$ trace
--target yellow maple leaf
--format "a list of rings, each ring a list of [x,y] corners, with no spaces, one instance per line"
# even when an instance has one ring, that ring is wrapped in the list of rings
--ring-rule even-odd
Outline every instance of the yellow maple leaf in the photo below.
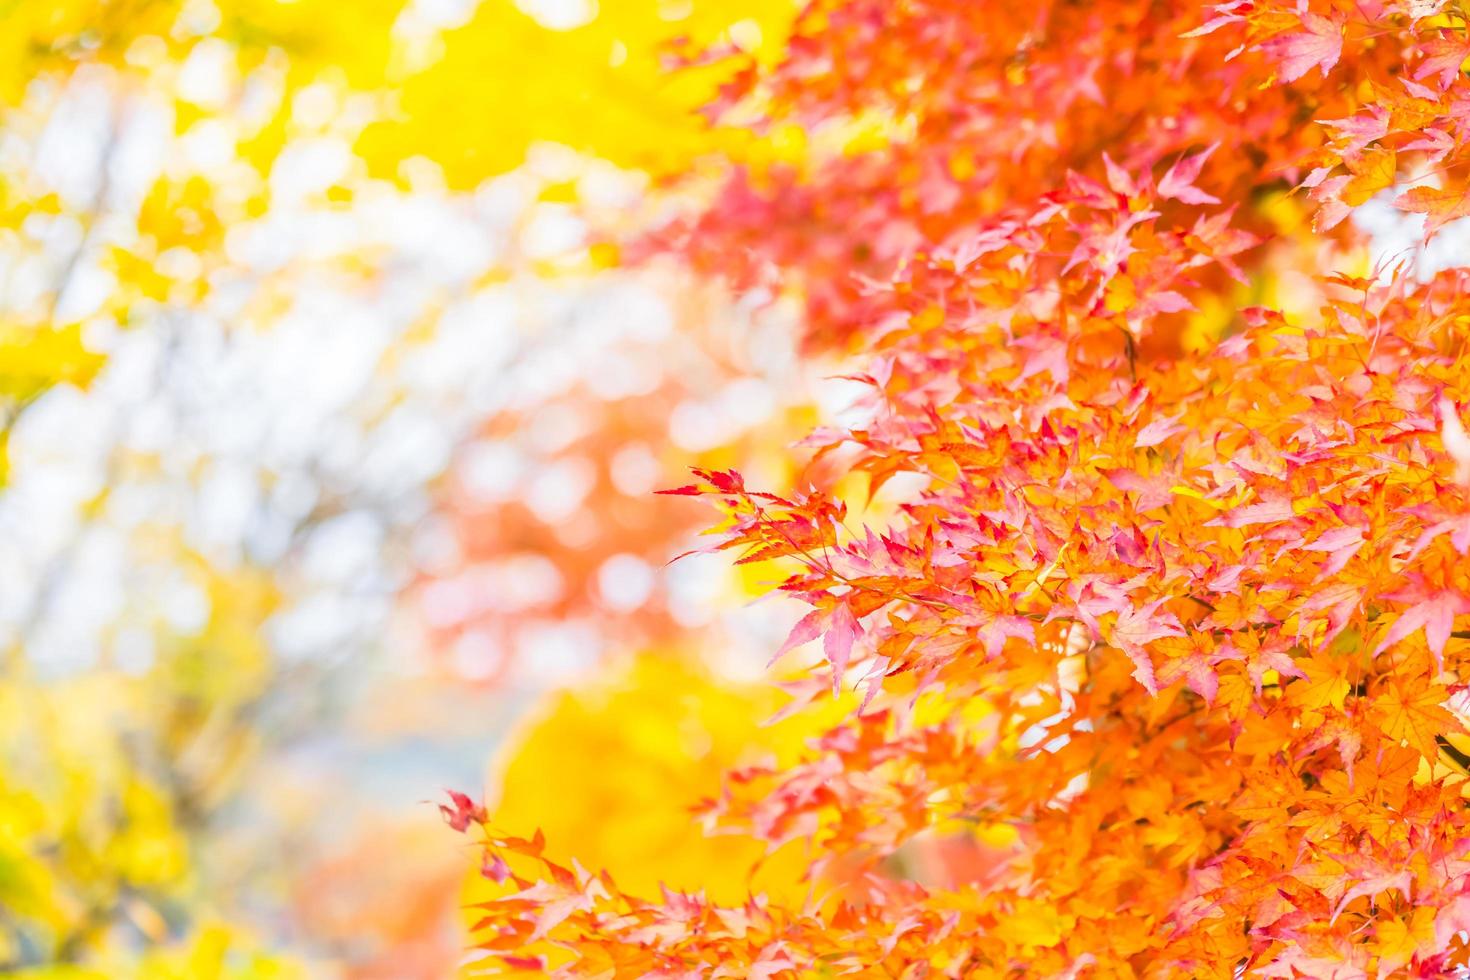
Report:
[[[1454,717],[1443,706],[1447,691],[1440,685],[1419,686],[1394,684],[1374,702],[1372,713],[1380,728],[1390,739],[1401,741],[1420,753],[1423,758],[1432,760],[1438,756],[1437,737],[1448,729],[1458,727]]]

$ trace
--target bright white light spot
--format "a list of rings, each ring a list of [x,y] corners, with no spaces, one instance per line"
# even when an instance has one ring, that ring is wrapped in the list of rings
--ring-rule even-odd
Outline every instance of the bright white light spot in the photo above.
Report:
[[[163,616],[173,629],[184,635],[198,634],[206,626],[211,609],[209,599],[202,590],[191,584],[181,583],[166,594],[163,600],[162,609]]]
[[[162,252],[158,257],[155,264],[159,272],[168,277],[180,280],[193,280],[203,273],[203,264],[195,252],[181,247],[173,247]]]
[[[556,601],[563,593],[564,583],[560,572],[551,560],[540,554],[528,553],[513,556],[484,568],[482,587],[483,595],[479,597],[479,605],[512,612],[548,605]]]
[[[589,373],[588,384],[594,394],[604,400],[611,401],[650,393],[658,387],[663,375],[659,364],[645,352],[641,355],[609,350],[602,359],[601,367]]]
[[[433,628],[445,628],[464,621],[475,609],[475,587],[464,578],[444,578],[432,582],[423,589],[420,606],[425,620]]]
[[[155,658],[155,645],[152,637],[147,631],[137,628],[127,628],[119,632],[113,641],[112,656],[114,665],[123,672],[135,676],[145,674],[153,665]]]
[[[1426,246],[1423,242],[1425,219],[1423,215],[1404,212],[1392,206],[1392,200],[1412,186],[1433,186],[1433,180],[1404,181],[1354,210],[1351,220],[1371,236],[1372,257],[1375,267],[1381,269],[1380,281],[1386,282],[1395,267],[1401,263],[1407,263],[1417,278],[1425,282],[1441,271],[1470,264],[1470,219],[1460,219],[1447,223]]]
[[[564,255],[579,247],[584,241],[586,230],[585,223],[564,205],[543,205],[535,210],[523,233],[522,246],[527,256],[533,259],[549,259]]]
[[[614,610],[626,612],[639,608],[647,601],[655,586],[655,576],[652,568],[646,561],[630,553],[620,553],[609,558],[599,567],[597,575],[597,587],[603,602]]]
[[[721,555],[690,555],[677,562],[668,578],[666,587],[670,595],[670,608],[678,624],[690,628],[704,626],[714,619],[722,597],[728,590],[730,579],[730,568]]]
[[[299,141],[282,152],[273,166],[270,179],[272,191],[276,195],[293,200],[324,191],[344,178],[353,160],[351,149],[344,141],[332,137]]]
[[[208,0],[193,0],[185,4],[180,16],[180,24],[191,34],[202,36],[214,33],[222,23],[222,16],[217,6]]]
[[[231,68],[233,60],[232,49],[224,42],[216,38],[205,38],[195,45],[180,70],[178,81],[180,95],[186,100],[200,106],[216,109],[223,107],[229,97],[231,89]]]
[[[309,575],[327,582],[348,583],[356,576],[371,569],[374,560],[382,546],[382,528],[372,514],[350,512],[327,520],[318,526],[308,540],[302,555],[303,568]]]
[[[603,650],[596,627],[580,622],[563,622],[554,624],[539,624],[528,626],[519,632],[516,645],[515,672],[522,680],[538,685],[555,684],[585,675]]]
[[[338,101],[331,87],[321,82],[307,86],[299,91],[292,100],[292,108],[293,120],[307,129],[318,129],[325,126],[335,118],[338,112]]]
[[[631,337],[648,341],[657,341],[671,334],[675,328],[674,314],[666,301],[655,289],[630,283],[629,288],[617,291],[608,304],[609,329],[614,321]]]
[[[588,208],[631,209],[647,188],[647,178],[640,173],[621,169],[606,162],[593,160],[586,162],[584,170],[578,179],[578,197]]]
[[[550,454],[565,449],[588,432],[589,424],[581,411],[573,405],[561,404],[547,407],[537,412],[534,418],[525,428],[526,437],[541,453]]]
[[[725,443],[734,433],[729,421],[717,407],[692,399],[686,399],[676,406],[669,420],[669,437],[679,448],[692,452],[699,452],[712,449]]]
[[[459,539],[449,522],[440,516],[427,519],[415,529],[410,544],[416,567],[433,576],[445,576],[460,565],[464,558]]]
[[[496,674],[504,660],[504,650],[498,641],[491,635],[483,631],[473,630],[462,634],[454,643],[451,655],[453,667],[458,674],[469,680],[487,680]]]
[[[472,445],[463,452],[458,474],[466,489],[476,502],[488,504],[503,501],[512,497],[526,468],[522,454],[511,445],[501,442],[480,442]]]
[[[730,382],[720,394],[720,409],[728,419],[742,427],[749,427],[764,421],[772,415],[776,406],[776,398],[770,385],[758,378],[743,378]]]
[[[194,124],[179,140],[183,154],[192,169],[202,173],[219,172],[236,159],[236,143],[229,126],[217,119],[206,119]]]
[[[476,4],[467,0],[412,0],[404,12],[404,19],[410,20],[426,29],[447,29],[462,25],[473,15]]]
[[[634,497],[644,496],[659,488],[657,484],[662,473],[662,469],[657,458],[647,444],[639,442],[626,445],[616,452],[610,462],[610,473],[613,484],[621,493]]]
[[[596,473],[593,464],[584,458],[576,457],[556,461],[539,472],[532,478],[526,492],[526,504],[539,519],[548,524],[554,524],[569,519],[581,506],[585,498],[595,485]]]
[[[759,25],[754,19],[745,19],[730,25],[729,34],[733,43],[744,52],[751,52],[756,50],[762,45],[763,35]]]
[[[598,519],[592,510],[588,509],[582,511],[570,520],[557,525],[554,530],[557,541],[565,547],[579,550],[589,547],[595,542],[602,530]]]
[[[596,18],[598,13],[598,5],[596,0],[517,0],[517,7],[544,27],[551,30],[565,31],[584,26]]]

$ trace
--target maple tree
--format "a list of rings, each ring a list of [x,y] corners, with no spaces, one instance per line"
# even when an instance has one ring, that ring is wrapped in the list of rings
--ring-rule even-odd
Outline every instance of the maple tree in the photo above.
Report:
[[[468,797],[454,796],[445,815],[485,839],[484,872],[503,892],[475,904],[486,968],[613,976],[1450,977],[1470,962],[1470,829],[1464,749],[1470,699],[1470,442],[1462,418],[1470,393],[1468,272],[1370,263],[1365,232],[1344,218],[1378,194],[1424,219],[1426,237],[1464,214],[1467,26],[1460,5],[1441,1],[981,4],[952,0],[814,0],[802,9],[782,57],[764,65],[733,51],[683,53],[739,65],[710,115],[760,131],[796,124],[810,136],[800,160],[735,161],[721,187],[631,251],[672,251],[741,289],[775,282],[805,301],[808,349],[855,360],[863,420],[818,428],[807,442],[866,486],[861,496],[827,486],[770,494],[730,470],[704,469],[672,494],[703,497],[722,511],[712,548],[783,571],[780,591],[811,607],[776,656],[819,650],[789,681],[794,712],[840,691],[852,709],[792,758],[737,767],[699,810],[713,828],[779,847],[806,844],[808,892],[722,904],[698,892],[621,889],[612,876],[552,857],[542,836],[510,836]],[[902,473],[924,478],[891,519],[871,521],[860,506]]]

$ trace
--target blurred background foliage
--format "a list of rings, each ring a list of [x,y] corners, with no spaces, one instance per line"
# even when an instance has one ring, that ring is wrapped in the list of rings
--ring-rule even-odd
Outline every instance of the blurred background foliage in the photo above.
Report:
[[[802,737],[788,726],[758,727],[777,700],[752,680],[787,611],[740,605],[763,570],[697,557],[668,570],[701,519],[697,509],[649,493],[678,481],[685,465],[739,466],[773,487],[796,480],[784,448],[831,392],[796,366],[790,306],[767,295],[732,296],[657,261],[626,270],[604,241],[646,217],[647,190],[678,176],[678,193],[697,193],[703,154],[713,148],[760,163],[801,158],[799,134],[711,128],[696,111],[743,60],[773,57],[793,13],[789,0],[730,5],[691,0],[371,0],[350,4],[317,0],[15,0],[0,5],[0,586],[0,973],[30,977],[452,977],[466,947],[462,906],[488,888],[428,803],[446,787],[484,787],[508,825],[544,826],[554,848],[572,840],[630,884],[653,889],[651,854],[678,853],[685,886],[799,888],[792,859],[704,837],[685,808],[717,789],[720,768]],[[668,75],[672,58],[713,46],[736,56]]]

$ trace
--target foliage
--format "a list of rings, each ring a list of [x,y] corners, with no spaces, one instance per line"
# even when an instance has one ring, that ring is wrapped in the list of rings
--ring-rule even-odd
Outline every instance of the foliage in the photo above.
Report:
[[[628,0],[600,5],[579,3],[541,5],[571,13],[566,23],[528,14],[539,5],[485,0],[464,23],[444,32],[423,71],[408,71],[395,87],[393,106],[363,132],[358,149],[380,175],[392,177],[411,154],[421,154],[436,162],[448,186],[470,190],[486,177],[519,167],[530,144],[545,140],[584,152],[616,165],[662,175],[681,173],[702,153],[718,147],[761,155],[747,130],[696,125],[692,114],[732,71],[720,61],[672,77],[666,72],[667,44],[675,36],[694,47],[720,45],[766,61],[779,52],[794,5],[791,0],[758,0],[733,7],[716,3],[673,4],[663,0]]]
[[[220,8],[172,3],[86,2],[11,4],[0,14],[7,54],[0,90],[3,304],[0,332],[0,395],[6,442],[31,409],[60,388],[86,389],[103,373],[118,330],[152,331],[162,339],[190,317],[205,315],[245,277],[226,245],[226,228],[260,216],[270,200],[269,179],[286,141],[255,138],[273,127],[292,136],[292,102],[309,86],[383,85],[398,2],[359,5],[345,22],[338,5],[245,2]],[[126,666],[110,657],[85,674],[38,661],[32,642],[53,622],[51,605],[89,554],[87,532],[115,515],[113,494],[139,501],[135,477],[150,466],[122,448],[134,419],[114,418],[96,492],[80,502],[73,527],[21,601],[7,599],[0,740],[0,966],[46,976],[296,976],[242,928],[216,922],[221,902],[201,900],[196,844],[260,743],[250,718],[274,678],[262,625],[277,607],[272,585],[258,569],[213,563],[166,527],[130,524],[148,572],[162,564],[207,607],[197,627],[173,627],[153,608],[131,627],[155,650],[151,667]],[[231,167],[216,168],[193,151],[219,140],[242,151]],[[168,160],[149,160],[146,146],[155,139],[171,144]]]
[[[724,514],[711,547],[789,569],[780,590],[811,607],[778,654],[821,640],[792,709],[855,687],[860,704],[789,763],[737,767],[702,812],[717,825],[776,845],[807,841],[813,893],[721,903],[696,891],[653,894],[555,858],[541,835],[515,837],[463,797],[449,813],[457,826],[483,826],[486,874],[515,890],[482,904],[481,945],[508,970],[547,969],[565,976],[1457,976],[1470,958],[1470,813],[1464,804],[1470,599],[1470,440],[1462,420],[1470,394],[1465,271],[1366,266],[1363,233],[1342,218],[1382,192],[1434,232],[1462,213],[1465,20],[1457,3],[1305,2],[1002,4],[812,0],[774,67],[744,66],[711,111],[754,116],[757,127],[796,122],[815,135],[804,163],[740,166],[710,205],[675,220],[651,242],[747,288],[777,279],[806,300],[811,346],[857,354],[861,420],[818,429],[808,441],[879,490],[898,473],[924,477],[893,519],[870,522],[828,490],[767,494],[729,470],[705,469],[675,493],[707,498]],[[914,843],[959,825],[985,829],[969,874],[934,880],[904,858]]]
[[[0,4],[0,485],[6,494],[75,490],[10,477],[10,446],[24,444],[27,421],[92,398],[117,407],[98,432],[80,430],[28,457],[80,461],[98,438],[100,460],[83,459],[85,487],[62,532],[7,526],[7,558],[39,538],[52,548],[0,592],[0,971],[50,976],[287,976],[296,968],[255,951],[288,937],[322,946],[445,945],[426,922],[453,899],[454,881],[428,881],[415,919],[398,895],[343,926],[325,884],[343,869],[272,860],[297,909],[268,908],[271,935],[255,936],[240,923],[240,866],[266,863],[270,847],[242,856],[229,828],[270,807],[261,771],[328,710],[317,703],[366,685],[367,672],[285,662],[273,639],[282,614],[309,600],[300,569],[315,532],[341,516],[381,518],[390,510],[361,476],[373,454],[365,440],[355,469],[335,473],[322,444],[344,438],[336,416],[301,460],[272,453],[308,417],[302,397],[287,418],[269,418],[267,402],[243,404],[258,438],[200,432],[249,353],[275,340],[285,361],[293,324],[375,303],[409,324],[373,367],[396,384],[413,372],[445,311],[491,294],[518,270],[493,251],[420,277],[395,219],[419,205],[482,228],[500,218],[474,192],[553,140],[623,163],[674,170],[716,139],[691,113],[728,72],[718,64],[670,91],[660,87],[660,41],[682,30],[704,44],[737,32],[748,50],[775,49],[790,7],[773,1],[739,14],[648,3],[616,5],[581,29],[554,30],[503,0],[464,5],[464,24],[424,21],[429,4],[254,0],[219,2],[68,0]],[[68,593],[85,589],[97,552],[132,563],[120,607],[96,644],[67,648]],[[204,484],[243,482],[263,524],[285,541],[273,552],[243,530],[233,540],[208,521]],[[388,382],[350,409],[389,429],[422,408]],[[173,623],[161,592],[198,599],[200,622]],[[226,371],[199,370],[200,350],[235,351]],[[398,552],[412,506],[392,511]],[[348,835],[339,818],[310,814],[337,838]],[[385,893],[414,876],[380,872]],[[319,385],[308,364],[295,366],[312,394]],[[388,968],[411,973],[430,960],[407,959]],[[145,390],[135,405],[124,394],[129,384]]]
[[[124,953],[104,958],[97,967],[55,965],[24,970],[15,975],[26,980],[172,980],[302,980],[306,975],[300,967],[254,950],[250,938],[237,935],[229,929],[216,924],[203,927],[189,941],[178,948],[157,948],[141,956]]]
[[[594,680],[556,695],[507,742],[500,771],[492,780],[498,798],[489,805],[497,825],[529,835],[539,831],[546,836],[550,856],[568,863],[574,858],[608,871],[633,892],[656,894],[660,886],[704,890],[726,902],[740,902],[754,879],[757,889],[799,898],[804,889],[798,880],[806,862],[798,845],[765,860],[763,843],[748,836],[708,836],[688,812],[702,800],[719,794],[722,773],[735,765],[794,759],[805,736],[815,733],[824,719],[792,718],[764,729],[759,723],[779,706],[775,691],[721,680],[684,656],[665,652],[641,654],[630,662],[609,664]],[[469,899],[484,900],[491,884],[477,874]],[[675,866],[665,865],[661,857],[678,854]],[[602,747],[593,755],[581,748],[594,743]]]

